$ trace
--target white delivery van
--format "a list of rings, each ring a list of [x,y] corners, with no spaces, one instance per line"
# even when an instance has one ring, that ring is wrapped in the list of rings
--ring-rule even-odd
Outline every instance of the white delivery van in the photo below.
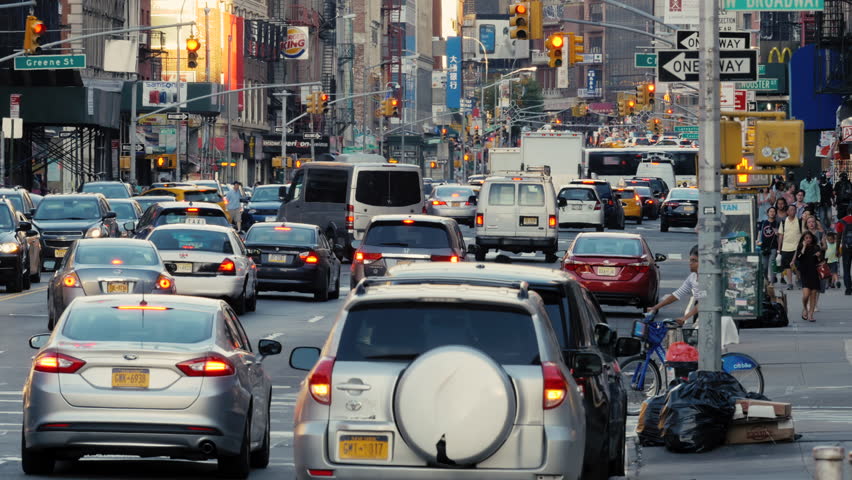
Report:
[[[504,171],[515,171],[522,170],[522,165],[521,148],[509,148],[492,148],[488,150],[489,160],[489,172],[493,174]]]
[[[580,133],[567,131],[545,130],[541,130],[534,132],[526,132],[522,134],[521,145],[522,169],[527,169],[534,166],[549,166],[551,179],[555,186],[561,186],[581,177],[584,171],[583,158],[584,136]]]
[[[654,177],[661,178],[671,188],[676,187],[674,168],[671,161],[660,159],[652,160],[643,161],[638,164],[635,178],[647,177]]]

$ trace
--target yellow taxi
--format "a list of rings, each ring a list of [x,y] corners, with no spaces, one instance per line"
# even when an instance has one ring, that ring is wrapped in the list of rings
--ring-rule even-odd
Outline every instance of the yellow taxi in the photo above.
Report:
[[[171,185],[167,184],[164,186],[160,186],[146,190],[140,196],[168,196],[173,197],[175,201],[186,201],[214,203],[220,206],[230,221],[226,201],[216,188],[203,186],[189,185]]]
[[[635,220],[638,224],[642,224],[643,215],[642,202],[640,198],[633,187],[619,187],[613,189],[615,196],[620,199],[624,212],[625,218]]]

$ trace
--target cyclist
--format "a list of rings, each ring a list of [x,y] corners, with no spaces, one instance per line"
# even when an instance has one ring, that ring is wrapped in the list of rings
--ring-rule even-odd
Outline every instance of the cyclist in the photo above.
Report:
[[[697,300],[706,296],[706,291],[699,288],[697,275],[698,269],[698,246],[696,245],[691,248],[689,255],[689,263],[690,273],[687,277],[682,285],[675,291],[668,295],[655,305],[646,309],[648,313],[652,312],[656,313],[664,307],[685,298],[691,295],[696,301],[692,308],[682,317],[675,319],[682,326],[688,318],[693,318],[698,312]]]

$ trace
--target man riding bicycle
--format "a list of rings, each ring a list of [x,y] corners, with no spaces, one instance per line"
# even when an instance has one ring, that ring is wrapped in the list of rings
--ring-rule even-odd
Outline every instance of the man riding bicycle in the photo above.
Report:
[[[681,286],[658,303],[646,309],[646,312],[650,312],[657,313],[659,310],[668,305],[690,296],[695,300],[693,307],[682,317],[675,319],[679,325],[683,325],[689,318],[693,318],[698,312],[697,300],[706,296],[706,291],[699,288],[697,275],[698,269],[698,246],[696,245],[691,248],[689,255],[689,263],[690,273]]]

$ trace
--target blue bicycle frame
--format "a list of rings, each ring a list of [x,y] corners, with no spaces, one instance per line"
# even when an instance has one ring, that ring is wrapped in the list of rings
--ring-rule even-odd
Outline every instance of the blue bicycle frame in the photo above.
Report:
[[[645,326],[642,335],[646,344],[645,358],[640,368],[636,369],[631,380],[631,387],[641,391],[644,387],[645,376],[651,359],[655,354],[660,359],[661,365],[665,365],[665,358],[666,352],[662,345],[668,329],[662,322],[652,322],[656,315],[652,313],[646,315],[642,322]],[[634,324],[634,337],[639,332]]]

